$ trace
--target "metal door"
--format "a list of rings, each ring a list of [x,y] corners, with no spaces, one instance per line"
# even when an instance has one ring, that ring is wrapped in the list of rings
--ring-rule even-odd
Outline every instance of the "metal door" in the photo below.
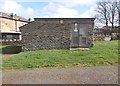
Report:
[[[79,46],[79,35],[78,24],[76,23],[72,25],[71,36],[71,48],[78,48]]]
[[[72,28],[74,28],[74,29],[72,29],[72,31],[71,31],[71,48],[80,48],[80,47],[85,47],[87,42],[87,33],[88,31],[87,31],[87,25],[86,24],[78,24],[76,25],[76,24],[72,25]],[[74,26],[74,27],[73,26]]]
[[[86,24],[80,24],[79,31],[79,36],[80,34],[79,39],[79,45],[80,47],[84,47],[87,46],[87,41],[88,29],[88,25]]]

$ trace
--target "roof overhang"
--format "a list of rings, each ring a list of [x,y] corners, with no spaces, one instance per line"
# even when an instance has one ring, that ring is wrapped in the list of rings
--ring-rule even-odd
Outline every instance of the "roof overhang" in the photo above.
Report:
[[[96,19],[94,18],[34,18],[35,21],[48,20],[76,20],[80,21],[78,20],[83,21],[81,20],[85,21],[89,21],[87,20],[94,21]]]
[[[16,35],[21,35],[21,32],[0,32],[2,34],[8,34],[13,35],[11,34]]]

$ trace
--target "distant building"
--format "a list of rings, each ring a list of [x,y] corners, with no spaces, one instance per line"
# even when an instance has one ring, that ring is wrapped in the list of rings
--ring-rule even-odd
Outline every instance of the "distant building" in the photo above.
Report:
[[[29,20],[22,17],[15,15],[17,14],[14,15],[13,13],[9,14],[8,13],[0,12],[0,39],[4,41],[6,40],[10,41],[13,40],[11,41],[15,40],[13,41],[20,40],[21,40],[21,33],[19,29],[19,27],[24,25],[28,23],[29,21]]]
[[[113,28],[110,26],[108,26],[108,30],[109,29],[111,33],[118,33],[119,27],[120,26],[114,26]],[[106,29],[106,26],[103,26],[103,29]]]
[[[120,37],[118,33],[120,32],[120,29],[119,31],[120,27],[119,26],[115,26],[113,29],[111,26],[106,27],[106,26],[101,27],[103,28],[94,28],[94,40],[104,40],[106,36],[107,38],[108,36],[111,37],[111,40],[118,40]]]
[[[94,28],[94,34],[101,34],[110,35],[112,33],[118,33],[118,29],[119,30],[118,28],[120,27],[116,26],[112,29],[111,25],[110,27],[109,25],[108,28],[105,26],[101,27],[103,28]]]
[[[105,29],[102,28],[94,28],[94,32],[93,30],[94,34],[103,34],[103,30]]]

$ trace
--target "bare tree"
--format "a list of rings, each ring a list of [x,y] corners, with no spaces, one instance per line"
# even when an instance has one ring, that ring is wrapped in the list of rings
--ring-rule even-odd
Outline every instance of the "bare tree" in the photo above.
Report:
[[[113,31],[113,29],[115,24],[117,23],[118,19],[118,14],[119,16],[119,26],[120,24],[120,2],[119,0],[119,4],[113,0],[114,1],[110,0],[101,0],[101,2],[98,2],[97,5],[97,9],[96,10],[98,14],[96,15],[96,19],[101,23],[106,25],[106,28],[104,29],[108,29],[108,25],[111,24],[112,28]],[[117,10],[118,8],[118,12]]]
[[[119,27],[120,25],[120,1],[118,1],[117,4],[118,16],[119,21],[118,19],[119,22]]]
[[[103,2],[98,2],[97,5],[97,9],[96,10],[98,14],[96,15],[96,19],[100,22],[106,25],[106,28],[108,28],[109,19],[108,18],[108,14],[109,16],[108,11],[108,4],[109,3],[105,2],[101,1]]]
[[[118,15],[119,23],[118,33],[120,33],[120,1],[118,1],[117,4]],[[120,39],[120,34],[118,34],[118,39]]]
[[[116,19],[115,18],[119,19],[117,17],[117,3],[113,1],[109,1],[111,2],[108,2],[108,15],[109,13],[108,18],[110,23],[112,27],[112,31],[114,27],[115,22],[116,24]]]

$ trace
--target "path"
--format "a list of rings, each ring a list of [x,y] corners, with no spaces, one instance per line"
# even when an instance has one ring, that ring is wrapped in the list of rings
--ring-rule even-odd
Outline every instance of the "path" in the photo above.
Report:
[[[16,54],[3,54],[1,55],[0,56],[0,61],[3,60],[9,59],[14,55]]]
[[[62,68],[49,68],[29,70],[21,70],[15,71],[3,72],[3,84],[117,84],[118,82],[118,67],[116,66],[97,66],[95,67],[78,67]]]

